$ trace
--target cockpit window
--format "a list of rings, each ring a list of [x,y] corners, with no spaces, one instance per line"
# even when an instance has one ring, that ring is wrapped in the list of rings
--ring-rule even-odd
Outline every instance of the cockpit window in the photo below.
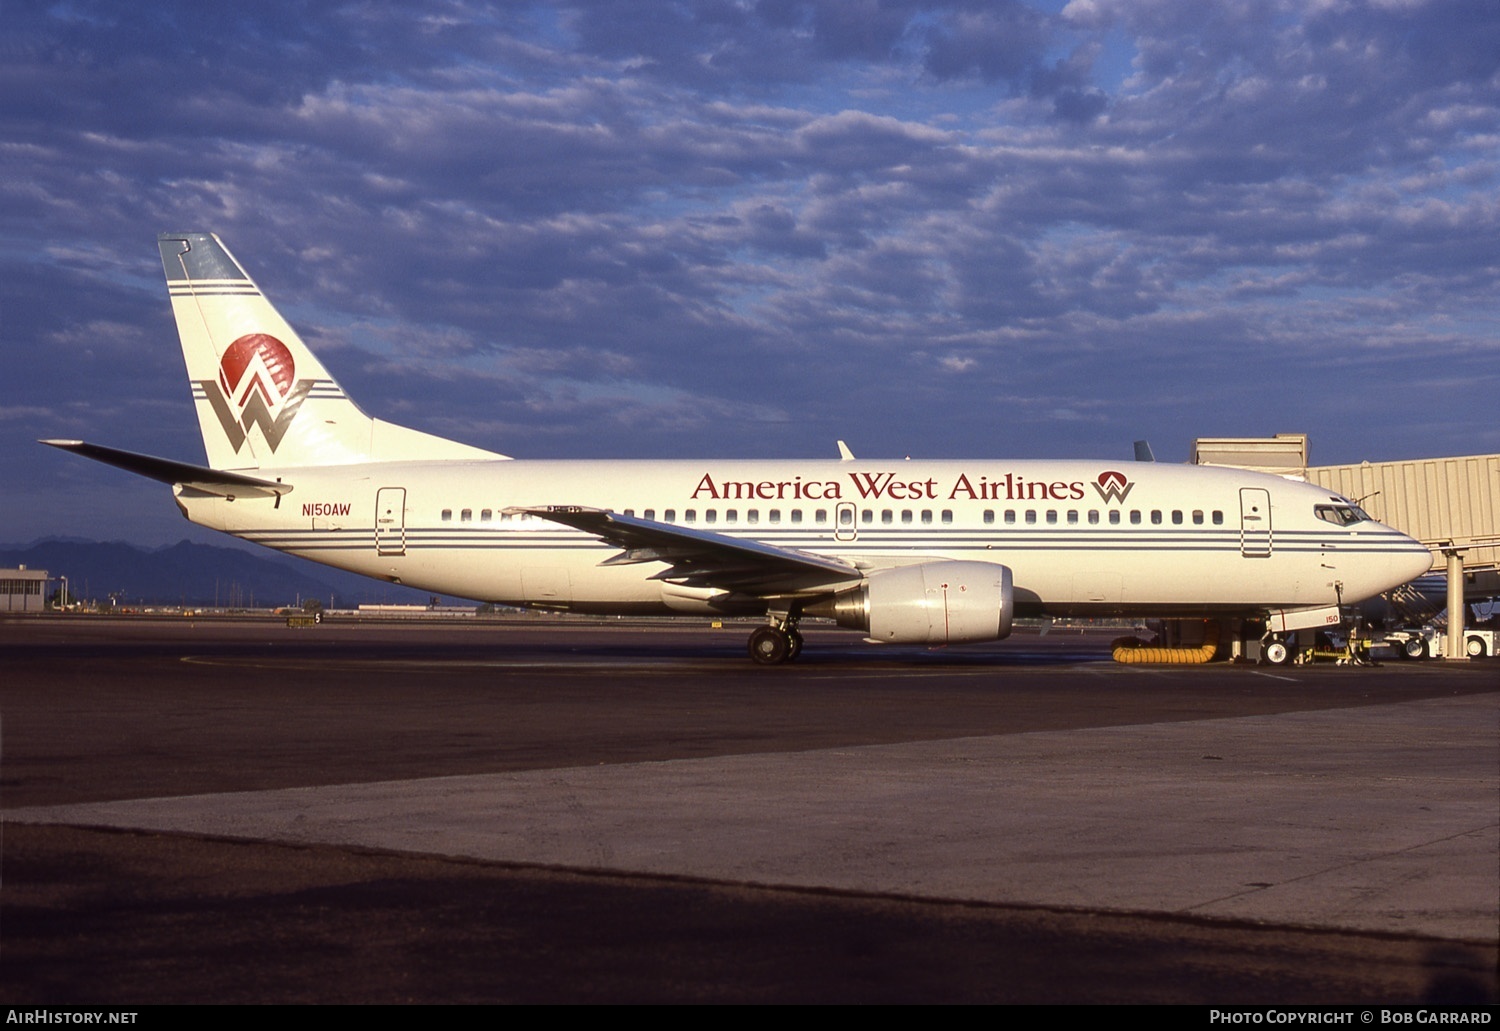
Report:
[[[1350,503],[1335,504],[1315,506],[1315,513],[1318,518],[1338,526],[1347,526],[1362,521],[1367,521],[1371,518],[1357,506]]]

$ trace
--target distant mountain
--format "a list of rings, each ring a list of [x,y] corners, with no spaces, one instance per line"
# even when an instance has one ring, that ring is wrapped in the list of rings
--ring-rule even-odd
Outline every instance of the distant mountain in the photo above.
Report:
[[[53,577],[67,576],[72,597],[104,601],[116,591],[122,605],[140,603],[268,607],[290,605],[313,597],[342,608],[364,603],[424,604],[429,600],[429,594],[302,561],[185,541],[152,551],[123,542],[96,542],[67,538],[48,538],[23,546],[0,546],[0,567],[45,570]]]

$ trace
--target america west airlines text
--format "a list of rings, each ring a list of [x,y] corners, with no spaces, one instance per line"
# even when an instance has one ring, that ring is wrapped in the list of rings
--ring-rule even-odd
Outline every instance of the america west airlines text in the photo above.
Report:
[[[936,500],[1005,501],[1055,501],[1084,500],[1088,486],[1092,486],[1102,500],[1123,502],[1133,486],[1122,473],[1111,471],[1102,472],[1095,482],[1023,479],[1012,472],[997,476],[959,474],[950,484],[933,478],[913,480],[899,477],[896,472],[850,471],[845,479],[814,480],[796,476],[789,480],[732,480],[704,474],[690,496],[694,500],[840,500],[849,499],[907,501]]]

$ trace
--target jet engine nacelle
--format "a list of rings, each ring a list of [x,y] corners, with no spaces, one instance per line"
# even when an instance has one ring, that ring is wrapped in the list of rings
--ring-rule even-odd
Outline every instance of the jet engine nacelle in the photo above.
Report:
[[[808,615],[832,615],[840,626],[867,632],[872,640],[890,643],[919,643],[940,644],[997,640],[1011,634],[1014,606],[1011,568],[996,563],[965,561],[937,561],[875,571],[858,587],[837,594],[829,605],[808,607]]]

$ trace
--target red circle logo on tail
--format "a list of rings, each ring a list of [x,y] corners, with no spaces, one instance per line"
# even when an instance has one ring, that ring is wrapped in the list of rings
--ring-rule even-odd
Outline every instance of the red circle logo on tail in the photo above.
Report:
[[[228,398],[235,399],[242,408],[257,385],[269,406],[278,405],[285,399],[294,382],[295,369],[291,352],[281,341],[265,333],[253,333],[240,337],[229,346],[220,362],[219,384]],[[242,391],[241,385],[248,375],[252,378]]]

